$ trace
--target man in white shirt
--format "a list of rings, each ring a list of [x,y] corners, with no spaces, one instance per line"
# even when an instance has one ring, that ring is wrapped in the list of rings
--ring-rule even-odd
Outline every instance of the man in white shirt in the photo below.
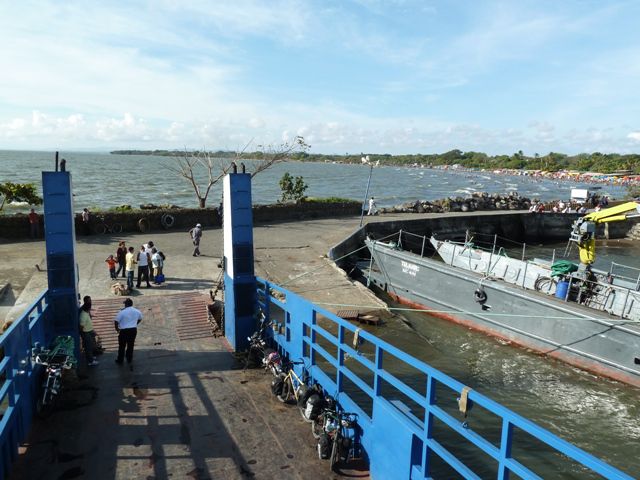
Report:
[[[146,287],[150,288],[151,286],[149,282],[149,272],[150,256],[146,253],[146,249],[144,245],[142,245],[138,253],[137,258],[138,270],[137,283],[136,287],[140,288],[143,277],[146,282]]]
[[[150,260],[152,260],[153,256],[152,248],[153,250],[154,246],[154,245],[153,241],[149,241],[149,242],[143,245],[145,247],[145,251],[148,255]],[[148,266],[149,275],[149,279],[150,281],[154,281],[154,273],[152,268],[151,261]]]
[[[135,339],[137,335],[137,325],[141,322],[143,317],[141,311],[133,307],[133,301],[128,297],[124,302],[124,307],[117,315],[114,321],[114,325],[117,333],[119,346],[117,359],[114,361],[118,364],[122,364],[125,356],[128,364],[132,364]]]

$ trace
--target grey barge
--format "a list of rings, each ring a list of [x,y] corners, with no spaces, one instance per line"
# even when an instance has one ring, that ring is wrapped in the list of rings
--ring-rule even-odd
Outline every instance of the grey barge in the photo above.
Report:
[[[384,291],[400,303],[427,310],[431,314],[463,325],[603,376],[640,387],[640,294],[637,290],[637,284],[615,285],[610,274],[607,283],[586,298],[574,284],[556,283],[549,275],[551,262],[521,260],[473,248],[469,242],[456,243],[422,237],[414,242],[423,246],[419,254],[402,248],[402,236],[413,235],[407,232],[401,232],[391,241],[378,241],[367,237],[366,244],[372,256],[367,275],[368,283]],[[424,247],[429,241],[445,261],[424,257]],[[419,331],[422,325],[414,325]]]

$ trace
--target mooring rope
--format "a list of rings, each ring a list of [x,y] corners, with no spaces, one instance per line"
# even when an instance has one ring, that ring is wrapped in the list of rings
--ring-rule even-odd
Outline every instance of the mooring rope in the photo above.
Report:
[[[600,321],[607,322],[632,323],[640,323],[640,321],[628,319],[611,319],[565,316],[530,315],[526,314],[492,313],[483,310],[482,316],[505,317],[532,318],[536,318],[570,320]],[[464,314],[475,315],[478,313],[464,310],[439,310],[423,308],[393,307],[386,306],[386,310],[393,311],[399,311],[414,312],[432,314]],[[373,310],[382,308],[378,305],[368,305],[342,304],[326,302],[314,302],[315,304],[324,306],[350,308],[366,310]]]

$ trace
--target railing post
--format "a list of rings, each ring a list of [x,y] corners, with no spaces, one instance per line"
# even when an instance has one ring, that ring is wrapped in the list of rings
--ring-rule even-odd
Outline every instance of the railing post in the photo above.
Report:
[[[381,388],[380,381],[379,372],[383,367],[383,351],[379,345],[376,345],[375,356],[375,361],[376,369],[374,373],[374,393],[375,397],[380,396]]]
[[[564,300],[566,303],[568,300],[568,299],[571,289],[573,277],[570,276],[569,279],[569,284],[567,288],[567,291],[565,295]]]
[[[510,476],[510,472],[503,462],[511,457],[511,450],[513,434],[513,425],[508,420],[503,418],[500,448],[500,460],[498,474],[498,480],[509,480]]]
[[[494,240],[490,257],[487,267],[487,268],[486,274],[488,275],[490,273],[491,269],[491,264],[493,260],[493,257],[495,253],[495,249],[497,240],[497,234],[494,234]]]
[[[424,251],[426,242],[426,236],[423,236],[423,239],[421,253],[421,257],[425,256],[424,255]]]
[[[343,375],[342,371],[344,364],[344,351],[342,347],[344,343],[345,329],[343,325],[338,324],[338,335],[337,360],[336,379],[337,393],[336,398],[343,390]]]
[[[620,313],[621,318],[624,318],[627,302],[630,294],[630,289],[627,289],[625,298],[622,309]]]
[[[316,341],[316,335],[317,315],[315,309],[313,309],[312,312],[311,324],[310,339],[310,362],[312,366],[317,364],[316,363],[315,347]]]
[[[524,261],[526,256],[526,243],[523,243],[522,256],[522,261]]]
[[[433,416],[431,412],[431,407],[435,402],[435,395],[436,389],[435,380],[432,375],[429,374],[427,378],[427,387],[426,394],[427,406],[425,410],[425,418],[423,443],[423,463],[422,468],[425,478],[430,478],[430,451],[428,443],[433,437]]]

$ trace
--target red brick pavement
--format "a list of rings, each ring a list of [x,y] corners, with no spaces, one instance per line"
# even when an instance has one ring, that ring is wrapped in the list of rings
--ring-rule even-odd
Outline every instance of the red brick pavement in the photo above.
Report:
[[[193,292],[166,295],[158,295],[133,298],[134,306],[143,312],[143,325],[156,329],[158,333],[158,341],[164,339],[165,344],[177,340],[190,340],[208,337],[212,337],[212,327],[208,320],[207,304],[208,296]],[[92,312],[94,329],[101,339],[103,347],[108,351],[117,351],[118,341],[113,322],[119,310],[123,308],[124,297],[115,297],[113,298],[92,300]]]

